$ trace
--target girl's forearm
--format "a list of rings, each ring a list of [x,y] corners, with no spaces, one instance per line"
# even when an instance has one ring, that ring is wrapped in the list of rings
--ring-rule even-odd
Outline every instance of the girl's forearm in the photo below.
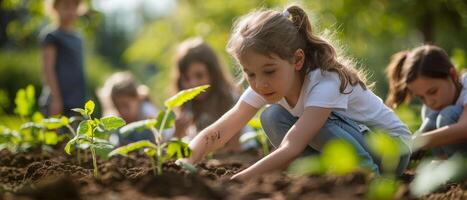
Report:
[[[453,124],[453,125],[442,127],[438,129],[431,131],[421,135],[417,138],[416,137],[417,140],[426,141],[425,148],[429,148],[442,146],[452,144],[458,143],[465,142],[467,138],[467,131],[466,133],[467,128],[459,124]]]
[[[250,119],[254,116],[258,109],[251,106],[243,102],[239,101],[236,105],[213,124],[202,131],[191,141],[189,145],[192,150],[192,155],[186,161],[190,162],[190,164],[194,164],[198,162],[202,159],[205,154],[215,150],[221,147],[231,139],[235,134],[239,132],[241,128],[245,126]]]

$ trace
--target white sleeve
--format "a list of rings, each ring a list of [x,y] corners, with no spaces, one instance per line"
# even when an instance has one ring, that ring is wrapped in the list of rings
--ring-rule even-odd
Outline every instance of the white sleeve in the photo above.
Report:
[[[239,100],[243,101],[256,108],[260,108],[268,103],[261,97],[261,96],[251,89],[251,87],[248,87],[241,96]]]
[[[340,81],[337,75],[328,74],[315,85],[308,90],[305,96],[304,103],[304,107],[309,107],[311,106],[327,108],[333,108],[346,110],[348,104],[349,94],[342,94],[339,90],[340,85]],[[347,87],[346,92],[350,92]]]

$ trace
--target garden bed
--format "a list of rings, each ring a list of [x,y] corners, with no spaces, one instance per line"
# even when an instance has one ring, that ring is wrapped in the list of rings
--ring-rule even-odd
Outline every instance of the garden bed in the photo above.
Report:
[[[16,199],[160,199],[259,199],[263,198],[280,199],[363,199],[367,193],[370,177],[362,172],[356,172],[343,176],[334,176],[330,175],[293,177],[283,173],[273,173],[242,183],[230,180],[231,176],[260,158],[257,152],[252,151],[232,156],[220,155],[199,165],[199,171],[195,174],[189,174],[171,161],[163,166],[164,173],[160,176],[154,176],[152,170],[150,161],[145,157],[132,154],[127,157],[114,157],[107,161],[99,160],[100,178],[94,178],[92,172],[92,158],[88,154],[88,160],[78,165],[73,157],[62,153],[54,153],[42,156],[40,152],[22,153],[13,155],[4,150],[0,152],[0,182],[2,194],[1,199],[11,200]],[[456,184],[446,185],[434,193],[420,199],[467,199],[467,181],[462,184]],[[401,179],[403,183],[399,188],[396,195],[397,199],[415,199],[409,195],[407,183],[411,181],[414,173],[406,172]]]

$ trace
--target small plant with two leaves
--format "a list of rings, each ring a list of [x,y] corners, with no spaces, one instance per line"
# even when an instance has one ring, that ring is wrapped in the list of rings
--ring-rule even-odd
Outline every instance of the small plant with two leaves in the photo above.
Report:
[[[150,119],[131,123],[121,128],[121,133],[133,132],[134,130],[149,129],[153,132],[155,140],[155,144],[147,140],[138,141],[118,148],[112,151],[108,156],[121,155],[126,156],[130,152],[138,150],[142,150],[146,156],[152,159],[153,171],[156,176],[162,174],[162,164],[173,158],[177,159],[180,158],[184,158],[190,156],[191,150],[186,143],[179,140],[172,140],[166,141],[163,137],[162,131],[174,125],[175,116],[173,112],[173,109],[182,105],[186,102],[194,98],[199,94],[207,89],[209,85],[201,86],[181,91],[174,96],[168,99],[164,102],[165,110],[159,113],[157,119]],[[195,171],[195,168],[187,164],[182,167],[191,171]]]
[[[76,108],[72,110],[81,114],[81,115],[84,120],[79,123],[78,127],[76,132],[73,132],[74,136],[71,140],[69,140],[64,149],[67,154],[71,154],[72,148],[81,149],[85,149],[89,148],[91,152],[93,164],[93,174],[95,177],[99,177],[97,162],[97,155],[104,159],[107,159],[107,154],[115,147],[106,139],[111,131],[120,128],[126,124],[124,120],[118,117],[113,116],[109,116],[98,119],[96,118],[92,118],[95,106],[94,102],[90,100],[85,104],[84,109],[80,108]]]

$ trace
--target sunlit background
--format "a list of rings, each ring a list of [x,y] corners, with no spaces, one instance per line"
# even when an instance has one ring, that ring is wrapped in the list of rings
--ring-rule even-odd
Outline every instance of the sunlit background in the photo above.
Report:
[[[232,24],[236,18],[258,8],[274,8],[281,11],[290,3],[299,3],[305,7],[316,32],[333,36],[333,42],[341,47],[347,55],[355,59],[369,74],[369,79],[376,83],[375,92],[384,99],[387,91],[387,82],[384,76],[384,70],[392,54],[400,50],[411,48],[426,43],[432,43],[440,46],[446,50],[459,70],[466,66],[467,32],[467,4],[465,0],[393,0],[320,0],[298,1],[272,0],[235,0],[231,1],[205,0],[87,0],[88,12],[79,19],[78,26],[85,43],[86,76],[91,98],[95,99],[95,89],[101,86],[107,76],[116,71],[130,70],[137,76],[139,81],[150,87],[152,99],[158,104],[171,94],[172,84],[171,77],[174,49],[178,43],[189,37],[200,36],[216,49],[228,71],[235,75],[236,65],[224,50]],[[0,104],[7,113],[11,113],[14,106],[13,100],[16,90],[32,83],[38,92],[42,88],[41,73],[41,58],[38,35],[50,22],[44,10],[44,1],[34,0],[0,0]],[[417,114],[411,110],[398,111],[412,128],[417,126]]]

